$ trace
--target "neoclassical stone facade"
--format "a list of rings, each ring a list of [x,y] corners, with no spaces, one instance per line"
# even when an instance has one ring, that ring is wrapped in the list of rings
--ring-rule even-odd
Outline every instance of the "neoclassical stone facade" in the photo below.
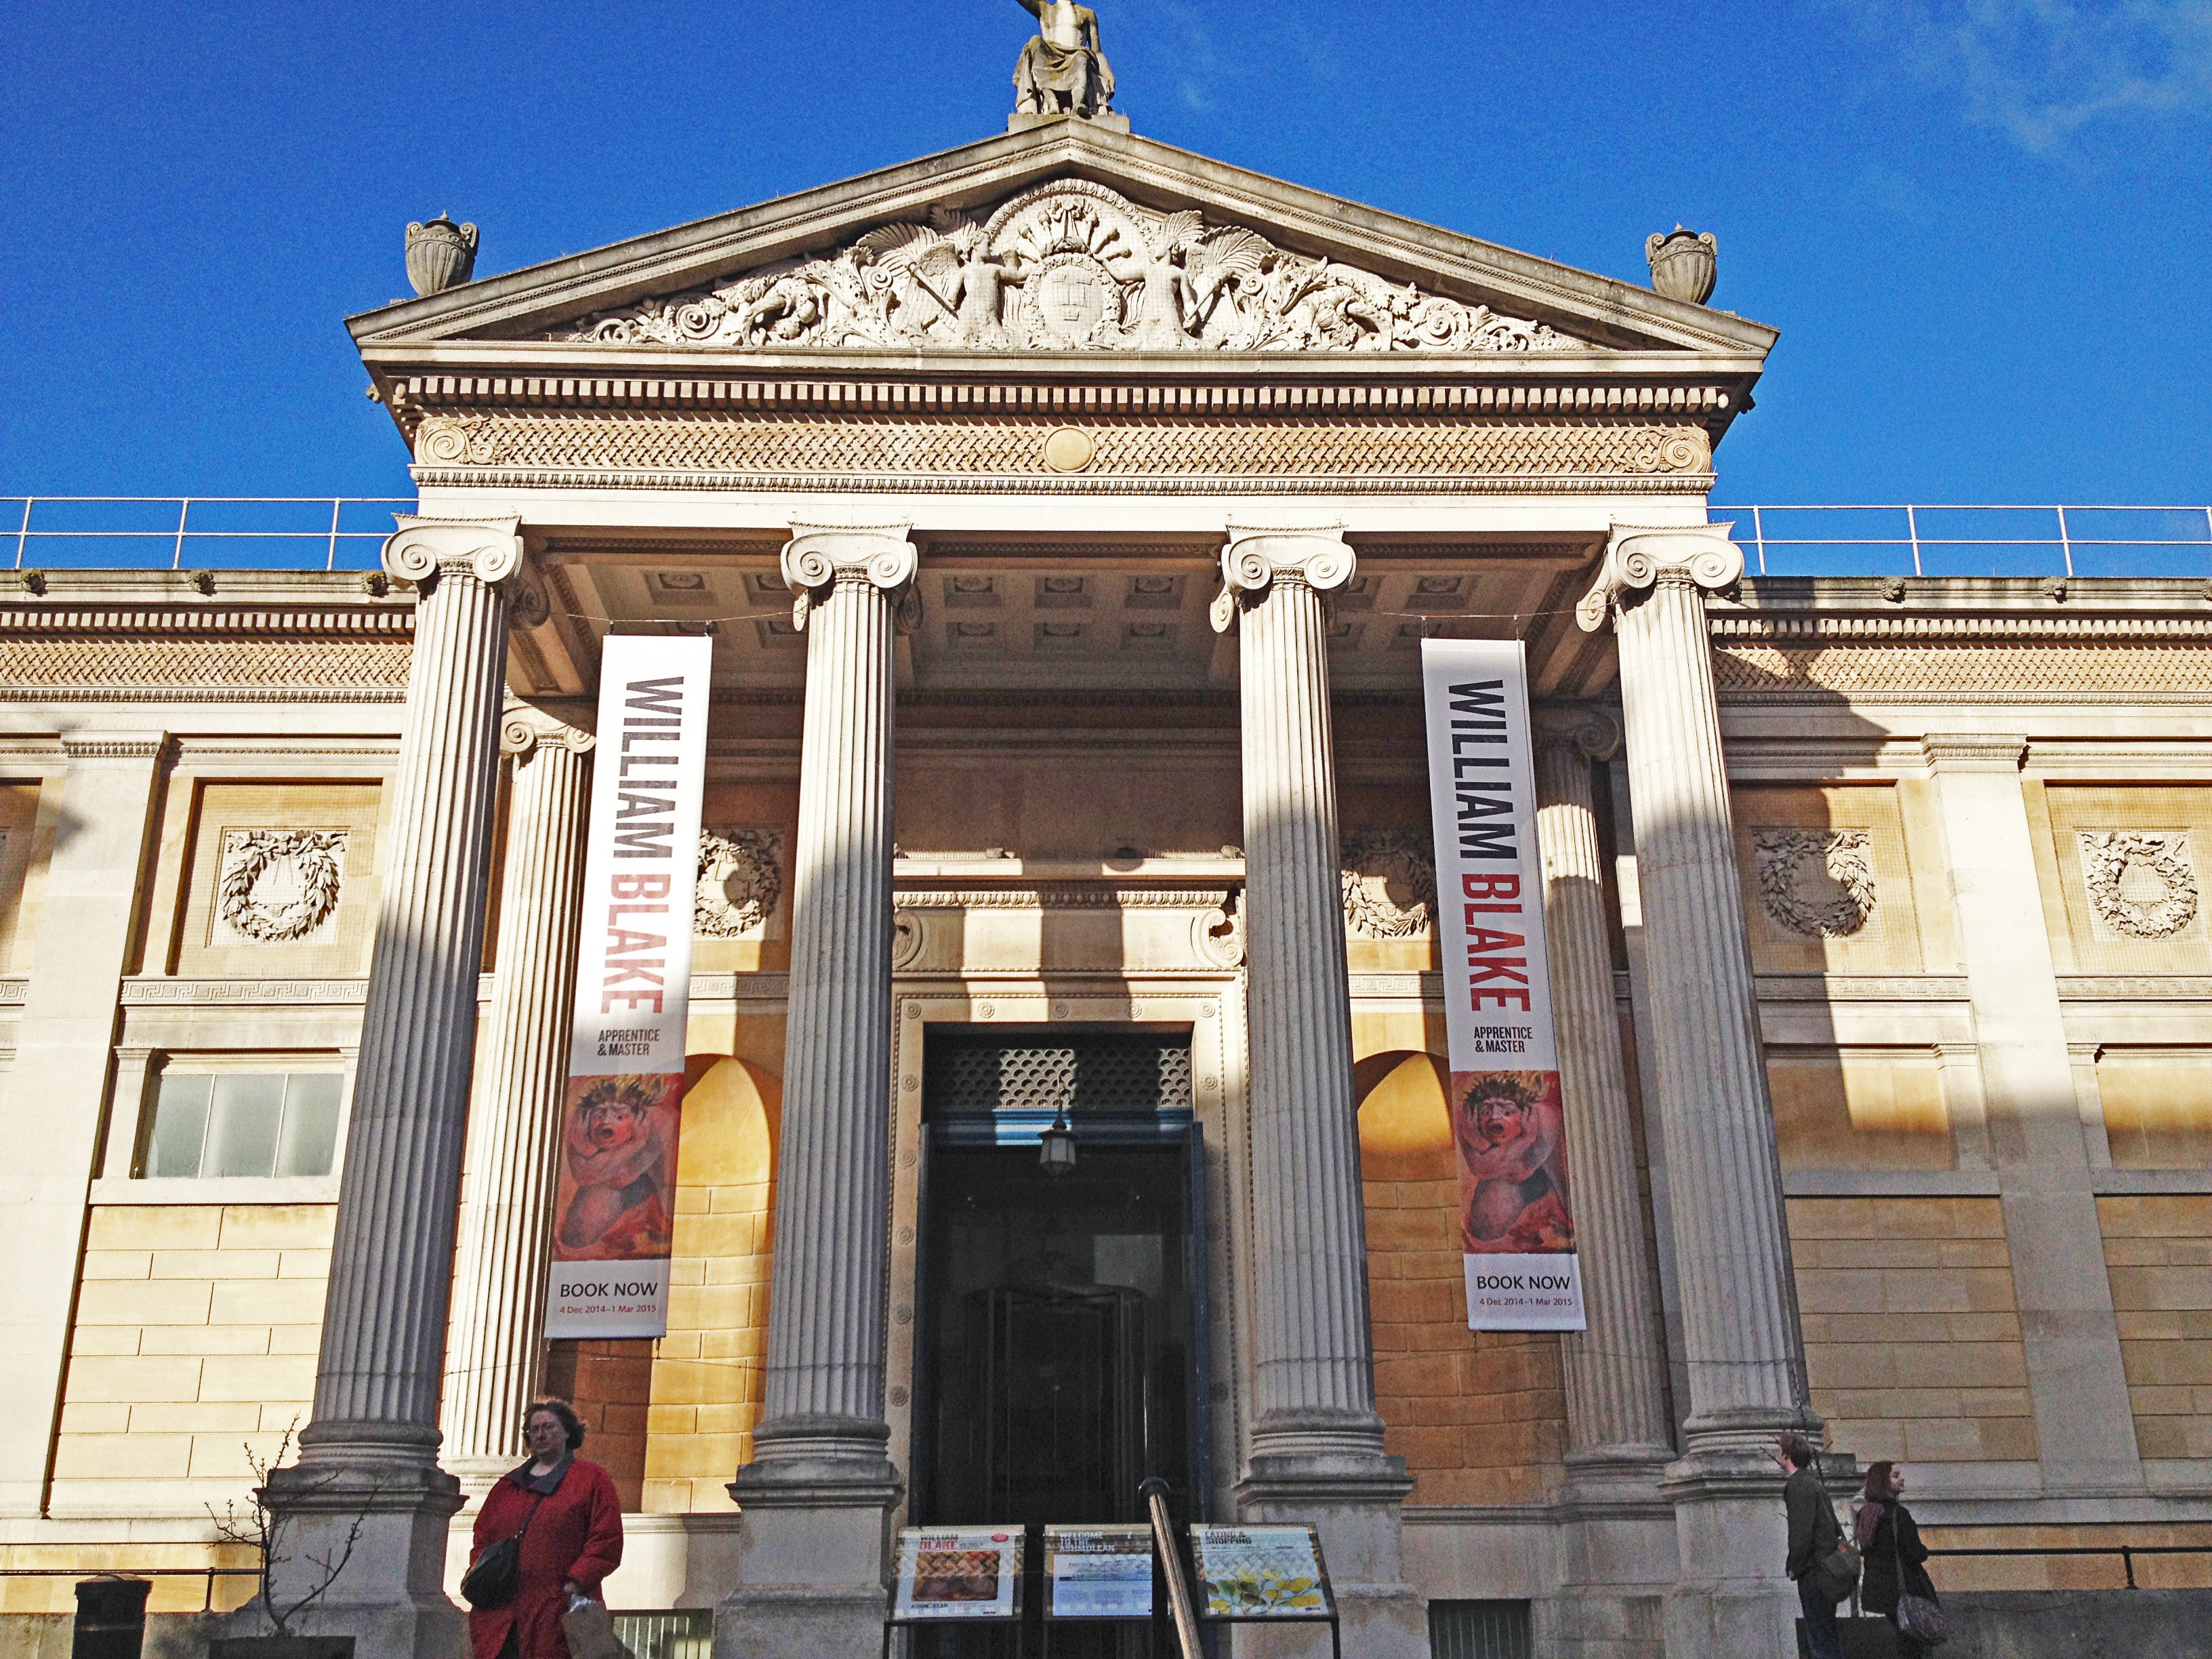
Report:
[[[471,1502],[520,1452],[518,1412],[545,1392],[575,1401],[632,1514],[617,1606],[684,1613],[726,1657],[880,1652],[889,1529],[960,1518],[949,1448],[987,1411],[958,1366],[1018,1285],[958,1279],[975,1235],[947,1194],[1007,1194],[1054,1112],[1073,1110],[1081,1169],[1126,1171],[1133,1223],[1051,1282],[1152,1320],[1162,1462],[1184,1514],[1319,1525],[1352,1652],[1410,1656],[1484,1618],[1573,1659],[1789,1650],[1775,1433],[1826,1432],[1836,1464],[1906,1459],[1923,1525],[1949,1543],[2188,1543],[2212,1537],[2212,1329],[2200,1280],[2212,1226],[2212,948],[2199,896],[2212,829],[2212,605],[2202,583],[1753,579],[1705,498],[1774,336],[1753,323],[1262,179],[1083,120],[1047,121],[937,158],[365,314],[351,326],[422,489],[372,580],[356,574],[52,573],[0,592],[0,1038],[15,1143],[0,1217],[15,1273],[0,1361],[19,1407],[0,1442],[0,1566],[222,1565],[207,1520],[296,1423],[268,1502],[313,1549],[361,1532],[314,1623],[376,1655],[448,1653]],[[668,1335],[657,1342],[544,1340],[544,1294],[600,641],[610,631],[714,635],[715,676]],[[1563,1338],[1466,1330],[1443,1029],[1417,663],[1425,636],[1522,637],[1537,702],[1543,891],[1590,1328]],[[210,1128],[262,1112],[269,1149]]]

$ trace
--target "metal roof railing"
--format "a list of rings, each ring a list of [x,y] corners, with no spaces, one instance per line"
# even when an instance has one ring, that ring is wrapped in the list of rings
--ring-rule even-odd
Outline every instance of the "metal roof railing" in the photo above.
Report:
[[[1731,521],[1748,568],[1758,575],[2150,576],[2212,578],[2212,507],[1760,504],[1709,507],[1712,521]],[[13,537],[13,568],[331,570],[372,568],[394,512],[413,507],[415,497],[0,496],[0,549]]]
[[[296,571],[373,568],[382,541],[392,532],[391,513],[414,506],[416,498],[75,496],[0,496],[0,515],[12,508],[18,523],[0,529],[0,539],[12,535],[14,568],[262,568]]]
[[[1732,538],[1744,547],[1747,566],[1757,574],[1968,576],[2212,576],[2212,506],[1816,505],[1710,506],[1711,521],[1734,521]]]

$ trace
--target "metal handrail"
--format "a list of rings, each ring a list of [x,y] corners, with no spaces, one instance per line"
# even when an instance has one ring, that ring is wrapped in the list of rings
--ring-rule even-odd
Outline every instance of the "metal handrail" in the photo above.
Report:
[[[1736,539],[1747,549],[1758,574],[1767,575],[1769,548],[1892,548],[1910,552],[1912,575],[1925,576],[1928,550],[1981,548],[2046,548],[2057,550],[2059,569],[2049,574],[2076,576],[2075,550],[2103,548],[2204,549],[2208,556],[2206,574],[2212,574],[2212,506],[2058,503],[1765,503],[1735,506],[1708,505],[1711,521],[1735,521],[1739,527]],[[1901,536],[1799,537],[1771,535],[1765,515],[1773,513],[1881,513],[1903,514]],[[2055,535],[1992,534],[1984,536],[1930,535],[1920,515],[1935,513],[1993,514],[2045,514],[2051,515]],[[2068,516],[2085,514],[2184,515],[2204,520],[2204,535],[2082,536]],[[1749,515],[1749,538],[1740,533],[1746,514]]]
[[[1163,1478],[1156,1475],[1146,1478],[1139,1490],[1146,1501],[1154,1539],[1169,1592],[1170,1607],[1182,1659],[1203,1659],[1190,1588],[1184,1577],[1167,1506],[1168,1485]]]
[[[2198,1546],[2016,1546],[1930,1547],[1929,1557],[2081,1556],[2097,1557],[2119,1556],[2123,1560],[2126,1589],[2138,1589],[2133,1560],[2136,1556],[2212,1554],[2212,1545]]]
[[[0,496],[0,502],[19,505],[13,568],[22,570],[33,543],[85,540],[158,544],[168,552],[165,568],[157,555],[147,562],[149,567],[184,569],[187,544],[195,541],[281,541],[313,544],[323,548],[322,569],[333,571],[341,543],[383,542],[388,531],[347,531],[341,527],[346,507],[411,507],[416,497],[52,495]],[[33,509],[42,503],[50,507],[70,506],[174,506],[178,515],[173,528],[70,530],[33,527]],[[222,505],[266,506],[328,506],[328,527],[311,530],[195,530],[190,524],[193,508]]]

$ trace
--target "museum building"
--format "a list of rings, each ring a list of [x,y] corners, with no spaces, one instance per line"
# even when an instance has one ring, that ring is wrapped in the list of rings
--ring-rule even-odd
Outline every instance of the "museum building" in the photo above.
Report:
[[[2212,600],[2203,580],[1756,578],[1708,507],[1719,442],[1751,404],[1774,331],[1711,306],[1711,241],[1653,238],[1667,296],[1206,160],[1078,112],[856,179],[512,274],[463,281],[475,234],[439,220],[411,239],[420,295],[349,322],[421,491],[374,573],[28,571],[0,592],[0,1052],[7,1055],[0,1556],[9,1612],[65,1608],[68,1570],[243,1565],[210,1526],[296,1422],[295,1462],[265,1486],[301,1560],[350,1541],[347,1567],[305,1622],[377,1656],[455,1652],[469,1505],[520,1458],[522,1407],[548,1392],[574,1401],[630,1514],[610,1603],[740,1656],[881,1652],[890,1534],[908,1524],[1141,1519],[1138,1481],[1163,1476],[1182,1518],[1309,1521],[1321,1530],[1349,1653],[1492,1650],[1596,1659],[1790,1651],[1776,1432],[1826,1433],[1838,1465],[1902,1458],[1930,1541],[1960,1548],[2212,1544],[2212,949],[2199,869],[2212,838]],[[713,684],[666,1336],[546,1341],[544,1290],[578,938],[599,660],[608,634],[712,636]],[[1565,1334],[1468,1330],[1443,1024],[1419,664],[1427,638],[1520,639],[1535,702],[1544,905],[1589,1329]],[[253,1583],[160,1579],[158,1638],[189,1652]],[[2023,1555],[1938,1563],[1947,1585],[2087,1584],[2096,1561]],[[1228,1652],[1325,1653],[1325,1633],[1237,1630]],[[1072,1129],[1073,1170],[1044,1172],[1040,1139]]]

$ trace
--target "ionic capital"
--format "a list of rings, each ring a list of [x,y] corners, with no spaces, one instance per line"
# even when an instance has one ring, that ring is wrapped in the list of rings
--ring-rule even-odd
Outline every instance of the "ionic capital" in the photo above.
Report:
[[[500,750],[502,756],[520,758],[543,748],[561,748],[580,755],[587,752],[596,745],[596,736],[571,724],[555,713],[509,695],[502,710],[500,734]]]
[[[1609,711],[1596,704],[1580,702],[1547,702],[1536,704],[1532,715],[1540,749],[1571,748],[1590,761],[1609,761],[1620,753],[1623,735],[1619,722]]]
[[[1609,616],[1626,607],[1636,592],[1677,582],[1711,592],[1731,586],[1743,574],[1742,550],[1728,537],[1732,523],[1698,526],[1650,527],[1615,525],[1595,583],[1577,606],[1577,619],[1584,631],[1596,631]]]
[[[528,571],[519,516],[481,520],[425,518],[406,514],[394,514],[399,528],[382,544],[381,562],[386,574],[427,589],[445,574],[465,574],[500,590],[510,606],[510,620],[524,628],[540,625],[550,615],[547,601]]]
[[[874,586],[892,597],[902,629],[918,621],[918,602],[910,587],[918,570],[918,551],[908,537],[911,526],[904,522],[876,526],[823,526],[793,523],[791,538],[781,550],[781,567],[787,586],[794,593],[793,623],[803,632],[810,610],[839,583]]]
[[[1238,605],[1256,602],[1277,580],[1295,580],[1323,593],[1342,586],[1356,571],[1356,556],[1343,537],[1344,526],[1243,526],[1232,522],[1227,528],[1227,542],[1220,558],[1224,586],[1210,611],[1216,632],[1226,632],[1234,621]]]

